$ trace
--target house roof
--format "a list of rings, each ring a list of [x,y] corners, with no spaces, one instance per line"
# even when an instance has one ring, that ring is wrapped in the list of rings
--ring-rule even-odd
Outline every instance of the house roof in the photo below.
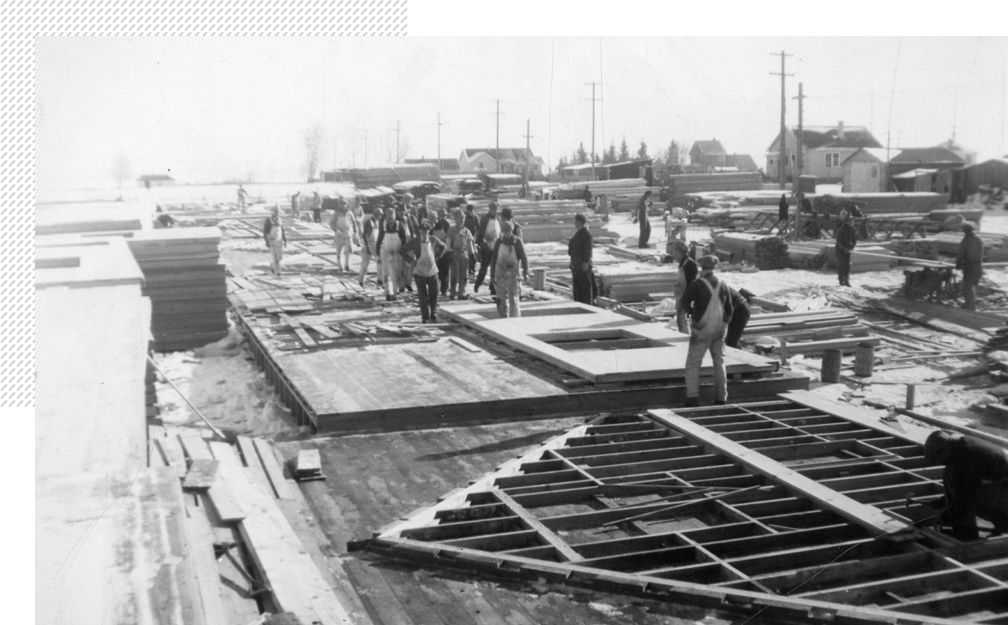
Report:
[[[524,161],[526,152],[525,148],[500,148],[499,150],[495,148],[466,148],[464,152],[467,158],[469,158],[479,153],[485,153],[496,160],[507,160]],[[533,162],[537,160],[541,160],[529,151]]]
[[[437,158],[420,158],[418,159],[405,159],[405,164],[439,164],[442,169],[447,170],[458,170],[460,167],[458,158],[442,158],[439,163]]]
[[[928,148],[908,148],[902,149],[900,154],[890,160],[893,163],[957,163],[966,164],[966,160],[951,150],[945,147],[930,147]]]
[[[156,174],[152,175],[143,175],[138,178],[139,181],[172,181],[174,180],[171,176],[162,174]]]
[[[708,155],[725,155],[726,153],[725,149],[719,140],[714,139],[709,141],[705,140],[698,140],[694,142],[694,147],[698,147],[703,154]]]
[[[901,151],[896,149],[888,150],[888,158],[887,155],[887,150],[884,148],[862,148],[852,153],[841,164],[845,163],[853,158],[858,154],[863,152],[869,154],[881,163],[886,163],[891,158],[901,153]]]
[[[919,168],[913,170],[891,176],[895,179],[912,179],[922,175],[929,175],[937,173],[938,169],[931,169]]]
[[[945,148],[956,154],[964,160],[969,161],[973,156],[975,159],[976,152],[967,148],[957,143],[950,139],[934,147]]]
[[[829,148],[878,148],[883,147],[865,126],[848,126],[844,125],[844,139],[839,139],[840,130],[839,126],[803,126],[803,132],[802,141],[806,149]],[[772,142],[766,153],[773,153],[773,145],[778,141],[779,135]],[[789,129],[797,138],[798,132],[797,126]]]
[[[748,154],[733,154],[727,156],[726,165],[737,167],[740,170],[750,170],[755,171],[759,169],[758,165],[752,157]]]

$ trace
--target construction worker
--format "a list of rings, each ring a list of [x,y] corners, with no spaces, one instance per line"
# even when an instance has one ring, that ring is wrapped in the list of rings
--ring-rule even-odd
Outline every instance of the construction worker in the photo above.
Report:
[[[976,519],[978,515],[990,521],[994,527],[993,535],[1000,535],[1008,530],[1008,450],[968,436],[938,429],[929,435],[924,446],[925,459],[932,463],[944,464],[943,479],[945,497],[934,504],[945,508],[937,517],[938,522],[951,526],[953,537],[960,540],[977,540],[979,536]]]
[[[686,407],[699,406],[699,384],[700,370],[704,356],[709,351],[713,362],[716,405],[725,404],[727,399],[727,381],[724,360],[724,341],[728,323],[732,317],[733,308],[727,285],[715,275],[714,271],[719,261],[716,256],[708,255],[698,259],[702,274],[686,288],[683,298],[683,308],[691,315],[692,326],[685,368],[686,388]]]
[[[857,242],[857,233],[852,221],[851,215],[845,210],[841,210],[839,214],[840,223],[836,230],[835,250],[839,283],[850,288],[851,254]]]
[[[596,286],[593,272],[592,253],[593,238],[588,229],[585,215],[577,212],[575,219],[576,232],[569,241],[568,250],[572,275],[573,299],[578,302],[590,305],[594,304]]]
[[[520,305],[521,285],[519,281],[519,264],[524,280],[528,281],[528,261],[522,240],[513,234],[513,224],[509,221],[503,221],[501,225],[501,233],[496,242],[492,253],[490,275],[491,284],[495,285],[498,302],[498,309],[501,317],[521,317]]]
[[[239,209],[243,214],[246,213],[246,198],[248,194],[246,190],[244,190],[243,185],[239,184],[237,192],[237,203]]]
[[[280,265],[282,260],[283,250],[283,246],[287,244],[285,230],[280,221],[279,214],[279,207],[274,205],[271,210],[271,216],[267,218],[264,223],[263,234],[266,244],[271,253],[271,270],[276,275],[281,275]]]
[[[651,230],[650,223],[648,219],[647,212],[650,205],[651,190],[647,190],[638,202],[632,223],[639,223],[639,235],[638,248],[647,248]]]
[[[430,236],[430,227],[426,220],[420,220],[417,229],[417,236],[411,240],[408,244],[416,261],[413,266],[413,278],[416,283],[422,323],[436,323],[438,320],[436,315],[439,289],[437,259],[446,252],[446,245],[437,238]]]
[[[474,242],[479,225],[479,219],[475,213],[473,204],[465,204],[464,226],[472,233]],[[469,259],[469,267],[468,272],[469,276],[475,276],[476,270],[476,265],[477,253],[473,253]]]
[[[751,315],[750,306],[750,301],[753,296],[753,294],[745,289],[736,290],[729,286],[728,289],[732,304],[733,310],[731,319],[729,322],[725,339],[725,346],[738,349],[740,341]]]
[[[480,217],[479,224],[475,236],[477,248],[480,258],[480,267],[474,285],[474,292],[478,292],[485,279],[490,266],[494,247],[501,231],[501,221],[497,213],[498,207],[496,202],[490,201],[487,213]],[[495,286],[491,280],[490,287],[491,295],[496,293]]]
[[[380,258],[377,252],[377,239],[381,225],[381,208],[375,207],[370,218],[365,221],[362,227],[361,240],[361,262],[359,274],[359,285],[364,288],[364,280],[370,260],[374,259],[376,264],[376,280],[379,287],[382,286],[382,266]]]
[[[696,262],[689,255],[689,248],[685,242],[677,240],[670,243],[668,247],[671,258],[679,266],[673,284],[673,290],[676,300],[676,321],[678,330],[686,335],[690,332],[689,325],[689,317],[683,306],[683,297],[686,290],[696,278],[699,272],[699,268]]]
[[[782,194],[778,206],[779,210],[778,217],[778,224],[779,234],[782,235],[786,234],[788,228],[789,212],[789,206],[786,194]]]
[[[469,262],[475,253],[474,235],[464,224],[465,218],[461,209],[456,209],[454,216],[455,222],[448,230],[447,239],[448,252],[450,256],[449,276],[450,298],[464,300],[469,298],[466,292]]]
[[[294,193],[291,197],[291,209],[292,215],[296,221],[300,219],[300,191]]]
[[[963,308],[976,311],[976,290],[983,272],[982,268],[983,252],[983,242],[975,233],[975,227],[969,223],[965,223],[962,227],[964,236],[960,244],[956,259],[956,269],[962,270],[963,276],[964,301]]]
[[[440,291],[440,295],[443,297],[447,296],[447,292],[449,285],[449,276],[451,260],[451,252],[449,248],[445,253],[438,257],[437,262]],[[439,208],[437,212],[437,218],[431,227],[430,234],[447,246],[447,235],[451,225],[447,218],[447,208]]]
[[[400,251],[406,244],[407,240],[405,228],[402,222],[395,218],[395,211],[388,207],[376,241],[376,249],[381,260],[382,274],[386,297],[386,301],[395,301],[399,292],[403,261]]]
[[[666,212],[666,229],[667,239],[669,243],[676,240],[686,241],[688,225],[688,213],[681,207],[675,206]]]
[[[503,207],[500,211],[501,222],[507,221],[511,222],[513,227],[513,235],[519,238],[522,238],[522,228],[513,218],[513,210],[509,207]]]
[[[351,272],[350,261],[353,245],[358,244],[358,225],[346,202],[341,197],[337,203],[330,222],[330,226],[334,232],[334,245],[336,252],[336,259],[338,268],[347,272]]]
[[[321,219],[322,201],[317,191],[313,192],[312,202],[311,206],[312,218],[315,223],[321,223]]]

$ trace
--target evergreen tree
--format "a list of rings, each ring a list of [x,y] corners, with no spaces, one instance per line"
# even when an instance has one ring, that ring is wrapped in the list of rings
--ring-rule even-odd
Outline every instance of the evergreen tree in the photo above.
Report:
[[[648,157],[647,150],[647,146],[645,142],[642,137],[640,142],[640,146],[637,152],[638,159],[647,159]]]
[[[577,164],[583,164],[588,163],[589,156],[584,147],[583,142],[581,142],[575,154],[575,159]]]
[[[565,167],[569,166],[569,162],[566,156],[561,156],[561,157],[555,170],[558,174]]]
[[[630,155],[628,147],[626,140],[624,135],[621,143],[617,160],[619,162],[630,161]]]
[[[602,163],[605,164],[611,164],[617,162],[617,156],[616,149],[614,141],[612,141],[609,147],[603,154]]]

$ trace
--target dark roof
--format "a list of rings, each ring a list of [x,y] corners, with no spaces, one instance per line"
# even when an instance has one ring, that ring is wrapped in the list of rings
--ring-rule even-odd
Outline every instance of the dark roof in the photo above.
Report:
[[[492,158],[499,161],[506,160],[525,161],[525,148],[500,148],[499,150],[494,148],[468,148],[463,150],[468,158],[478,153],[483,152],[487,154]],[[528,151],[532,159],[536,159],[535,155]]]
[[[903,148],[901,152],[890,161],[895,164],[902,163],[914,164],[925,163],[960,163],[965,164],[966,160],[951,150],[945,147],[929,147],[927,148]]]
[[[425,164],[429,163],[434,164],[438,164],[442,170],[459,170],[460,168],[459,160],[456,158],[442,158],[439,163],[437,158],[420,158],[418,159],[405,159],[405,164]]]
[[[865,126],[844,126],[844,139],[839,138],[840,130],[838,126],[804,126],[802,141],[806,149],[827,148],[877,148],[882,146]],[[791,127],[791,132],[798,137],[798,127]],[[779,137],[776,137],[770,146],[771,149]]]
[[[722,155],[726,154],[725,148],[723,146],[717,139],[708,141],[702,140],[695,141],[694,146],[699,148],[704,155]]]
[[[153,175],[143,175],[138,178],[138,180],[143,181],[172,181],[174,180],[171,176],[162,174],[155,174]]]
[[[754,159],[749,154],[733,154],[726,157],[726,165],[736,167],[742,171],[750,170],[751,171],[757,171],[759,168]]]

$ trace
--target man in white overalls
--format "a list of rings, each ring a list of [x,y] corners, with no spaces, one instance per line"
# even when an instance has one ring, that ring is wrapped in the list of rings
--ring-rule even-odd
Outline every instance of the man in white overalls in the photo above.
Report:
[[[283,247],[286,243],[285,231],[280,221],[278,206],[274,205],[271,211],[271,216],[265,220],[263,233],[267,247],[270,249],[272,257],[271,262],[271,269],[274,274],[280,275],[280,265],[283,253]]]

